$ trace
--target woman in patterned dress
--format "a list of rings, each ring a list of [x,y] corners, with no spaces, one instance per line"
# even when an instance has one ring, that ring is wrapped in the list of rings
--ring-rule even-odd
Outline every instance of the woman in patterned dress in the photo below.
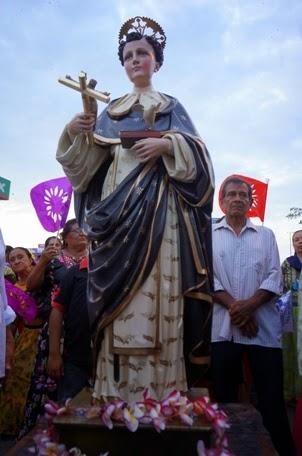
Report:
[[[14,323],[12,323],[15,340],[15,350],[11,369],[5,380],[4,386],[0,393],[0,434],[12,436],[16,435],[22,421],[25,403],[36,355],[38,337],[40,332],[42,322],[39,315],[29,321],[16,310],[17,317]],[[17,247],[12,250],[9,255],[9,263],[17,278],[16,287],[26,292],[26,281],[30,273],[34,266],[34,262],[30,252],[26,249],[22,247]],[[37,304],[32,302],[33,307]]]
[[[293,317],[293,332],[284,334],[283,337],[283,352],[284,374],[284,394],[287,402],[295,404],[296,400],[302,393],[302,377],[299,373],[297,355],[297,335],[298,313],[298,304],[299,278],[301,274],[302,258],[302,230],[298,230],[293,234],[292,239],[294,250],[294,254],[286,259],[282,264],[284,292],[291,291]]]

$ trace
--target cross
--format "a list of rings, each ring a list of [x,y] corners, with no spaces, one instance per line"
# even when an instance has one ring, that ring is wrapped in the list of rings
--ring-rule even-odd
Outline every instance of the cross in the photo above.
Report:
[[[58,82],[81,93],[84,111],[86,113],[92,113],[92,101],[97,100],[101,101],[105,103],[109,103],[110,99],[110,93],[106,92],[102,92],[94,89],[98,81],[92,79],[87,83],[87,74],[82,71],[79,74],[79,83],[73,79],[68,75],[65,76],[65,78],[59,78]],[[90,146],[94,144],[93,134],[94,133],[90,132],[86,134],[87,141]]]

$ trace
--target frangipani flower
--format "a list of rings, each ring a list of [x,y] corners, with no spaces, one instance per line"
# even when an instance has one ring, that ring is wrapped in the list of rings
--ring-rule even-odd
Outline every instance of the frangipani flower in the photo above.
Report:
[[[104,425],[111,429],[113,428],[114,422],[124,423],[131,432],[135,432],[138,428],[139,424],[152,424],[158,433],[165,430],[167,421],[176,419],[185,424],[191,426],[197,416],[204,416],[211,424],[216,433],[215,448],[206,449],[203,443],[199,441],[197,451],[199,456],[232,456],[228,449],[228,442],[224,431],[229,427],[228,417],[223,411],[219,409],[217,404],[212,404],[207,396],[202,396],[191,401],[185,394],[178,391],[173,391],[161,401],[151,398],[147,389],[143,392],[143,400],[132,404],[128,404],[121,400],[108,401],[104,404],[98,407],[83,408],[71,406],[70,401],[66,401],[65,406],[60,409],[58,405],[51,401],[47,403],[45,408],[48,415],[52,418],[58,414],[71,413],[89,418],[99,416]]]
[[[132,432],[134,432],[137,430],[139,423],[138,419],[137,419],[131,411],[126,406],[124,409],[124,418],[126,427]]]
[[[157,432],[160,432],[166,429],[166,423],[164,419],[165,418],[154,418],[152,422]]]
[[[110,429],[114,428],[113,427],[113,424],[111,418],[112,413],[114,412],[115,406],[114,404],[110,404],[110,402],[101,415],[101,419],[104,425]]]
[[[49,400],[44,406],[46,419],[47,418],[53,419],[57,414],[58,409],[59,411],[59,405],[53,401]]]

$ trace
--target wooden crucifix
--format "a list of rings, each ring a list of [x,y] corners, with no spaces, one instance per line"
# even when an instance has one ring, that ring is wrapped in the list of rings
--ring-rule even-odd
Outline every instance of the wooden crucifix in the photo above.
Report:
[[[109,103],[110,99],[110,93],[106,92],[102,92],[94,89],[98,81],[91,79],[87,85],[87,74],[82,71],[79,74],[79,83],[73,79],[68,75],[65,76],[65,78],[59,78],[58,82],[81,93],[84,111],[85,113],[89,113],[93,112],[93,100],[97,100],[101,101],[105,103]],[[88,132],[90,133],[86,133],[86,138],[89,145],[94,145],[93,132]]]

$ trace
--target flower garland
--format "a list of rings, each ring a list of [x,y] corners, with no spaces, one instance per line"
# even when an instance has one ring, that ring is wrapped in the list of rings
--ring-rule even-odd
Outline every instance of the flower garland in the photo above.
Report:
[[[202,441],[199,440],[197,450],[199,456],[232,456],[232,454],[228,449],[228,442],[225,434],[225,430],[230,427],[228,418],[224,411],[218,408],[218,404],[211,404],[208,396],[202,396],[192,400],[188,399],[186,395],[176,390],[172,392],[160,402],[149,396],[148,390],[144,390],[142,401],[129,404],[119,399],[109,401],[99,406],[94,406],[87,408],[73,406],[70,400],[66,401],[65,406],[60,408],[59,405],[52,401],[48,401],[45,405],[45,415],[47,419],[52,420],[56,416],[68,414],[92,418],[99,417],[101,421],[108,429],[112,429],[115,422],[122,423],[127,427],[129,431],[134,432],[138,429],[139,424],[148,424],[153,425],[157,432],[165,431],[167,422],[177,419],[184,424],[191,426],[196,418],[203,415],[212,426],[215,432],[215,447],[211,449],[206,449]]]
[[[28,448],[28,454],[32,454],[38,456],[86,456],[78,447],[74,447],[69,450],[67,450],[65,445],[56,442],[53,435],[53,431],[51,427],[35,434],[33,438],[35,445]],[[101,452],[99,456],[109,456],[109,452],[102,454]]]

